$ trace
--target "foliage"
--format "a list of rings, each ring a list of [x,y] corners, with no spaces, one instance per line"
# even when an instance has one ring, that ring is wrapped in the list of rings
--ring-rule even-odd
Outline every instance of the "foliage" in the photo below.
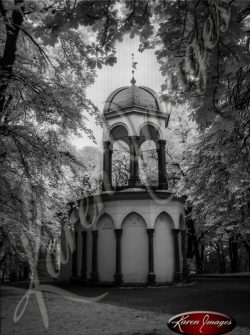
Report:
[[[68,1],[0,1],[0,42],[1,46],[0,65],[0,156],[1,170],[0,177],[1,189],[0,193],[1,215],[1,260],[3,261],[7,251],[15,258],[22,258],[23,249],[19,238],[23,231],[34,243],[38,237],[36,221],[38,213],[43,223],[43,228],[52,238],[58,231],[58,221],[55,214],[63,209],[67,202],[83,194],[83,180],[86,188],[88,184],[83,174],[86,169],[77,157],[75,151],[69,144],[70,135],[84,131],[94,141],[93,131],[86,127],[87,114],[97,117],[97,108],[86,98],[86,87],[94,82],[95,74],[92,62],[93,56],[101,52],[101,61],[111,64],[116,60],[112,49],[99,50],[96,45],[89,37],[84,29],[75,31],[73,26],[67,24],[66,16],[68,9]],[[64,24],[60,25],[61,15],[64,15]],[[57,24],[53,19],[58,18]]]

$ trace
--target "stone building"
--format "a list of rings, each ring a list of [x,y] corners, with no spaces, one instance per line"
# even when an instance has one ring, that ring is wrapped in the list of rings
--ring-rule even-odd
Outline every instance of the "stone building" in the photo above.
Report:
[[[67,263],[61,266],[61,279],[67,280],[74,278],[83,282],[125,284],[162,284],[171,283],[180,278],[183,264],[182,251],[185,247],[184,208],[184,202],[168,191],[165,150],[165,135],[167,128],[169,116],[156,94],[153,90],[147,87],[138,87],[133,77],[130,87],[121,87],[110,94],[105,103],[103,115],[103,178],[102,193],[81,199],[79,206],[72,211],[70,220],[74,227],[75,250]],[[157,147],[158,170],[158,186],[142,185],[139,170],[138,157],[141,145],[148,140],[153,141]],[[113,147],[117,141],[123,141],[129,147],[130,159],[128,184],[115,188],[112,184],[112,159]]]

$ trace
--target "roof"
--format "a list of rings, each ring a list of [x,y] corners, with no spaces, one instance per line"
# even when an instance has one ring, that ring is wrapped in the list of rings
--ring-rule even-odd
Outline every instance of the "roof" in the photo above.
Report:
[[[119,88],[112,92],[107,99],[105,103],[104,109],[104,113],[112,112],[129,108],[133,107],[137,107],[158,112],[162,112],[160,102],[155,91],[147,87],[141,86],[131,85],[133,86],[127,86]]]

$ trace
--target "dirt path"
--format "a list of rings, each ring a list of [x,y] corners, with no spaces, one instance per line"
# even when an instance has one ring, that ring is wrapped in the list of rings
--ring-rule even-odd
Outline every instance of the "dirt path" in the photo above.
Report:
[[[1,286],[1,335],[40,335],[44,334],[49,335],[121,335],[157,335],[176,334],[169,330],[167,326],[167,321],[171,315],[163,313],[159,313],[112,305],[107,303],[98,303],[84,304],[79,302],[71,301],[63,297],[48,293],[44,295],[49,317],[49,326],[48,330],[45,329],[37,301],[37,298],[33,295],[31,296],[26,309],[20,321],[16,325],[13,321],[13,315],[16,307],[21,298],[28,290],[13,287]],[[228,334],[237,335],[250,335],[250,329],[237,327],[234,331]]]

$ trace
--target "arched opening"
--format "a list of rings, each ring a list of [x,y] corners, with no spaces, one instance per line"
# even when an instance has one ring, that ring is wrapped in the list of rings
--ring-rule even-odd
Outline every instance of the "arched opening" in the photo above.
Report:
[[[173,220],[170,215],[165,212],[161,212],[156,219],[155,223],[154,242],[154,268],[156,277],[156,281],[160,283],[171,282],[173,281],[174,273],[174,243],[172,235],[172,229],[174,226]]]
[[[97,267],[100,281],[106,281],[110,282],[113,281],[113,276],[115,272],[115,252],[116,244],[114,230],[114,224],[112,219],[109,215],[105,214],[98,219],[97,225],[98,235],[97,244],[98,242],[97,251],[97,255],[98,263]]]
[[[130,176],[130,153],[129,146],[123,141],[116,141],[114,144],[113,148],[112,167],[112,185],[115,187],[119,186],[117,187],[128,185],[128,181]]]
[[[128,131],[125,125],[121,124],[119,124],[112,127],[112,128],[109,135],[109,140],[113,145],[115,142],[116,141],[121,141],[121,140],[127,143],[128,143]]]
[[[155,141],[156,144],[159,139],[160,139],[160,135],[158,129],[153,125],[149,123],[145,124],[144,124],[140,130],[140,132],[139,134],[142,139],[142,141],[152,140]]]
[[[109,140],[104,142],[103,163],[103,182],[102,189],[106,191],[110,191],[112,188],[112,160],[113,162],[112,156],[114,144],[118,141],[120,143],[122,140],[125,144],[128,143],[128,131],[125,125],[121,124],[116,124],[110,131],[108,138]],[[122,146],[118,144],[118,148]]]
[[[128,214],[122,223],[122,229],[123,229],[121,245],[121,260],[123,279],[124,283],[143,283],[147,281],[148,267],[148,240],[147,235],[146,224],[143,218],[137,213],[133,212],[133,213]]]
[[[157,186],[159,181],[158,174],[158,157],[156,145],[154,141],[152,140],[147,140],[142,143],[142,144],[140,148],[139,159],[139,174],[141,181],[143,185]]]

